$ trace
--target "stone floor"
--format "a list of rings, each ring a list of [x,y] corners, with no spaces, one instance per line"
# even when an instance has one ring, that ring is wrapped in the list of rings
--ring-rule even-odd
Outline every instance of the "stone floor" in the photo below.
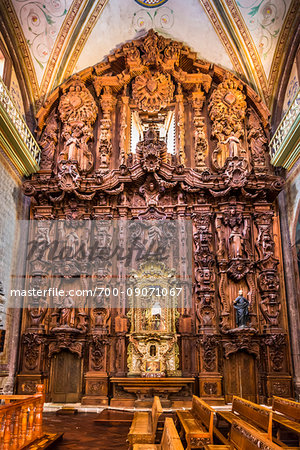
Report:
[[[48,404],[44,411],[43,418],[44,428],[46,432],[53,433],[64,432],[63,440],[50,448],[59,449],[74,449],[83,450],[92,449],[107,450],[114,449],[123,450],[127,449],[126,440],[130,425],[129,422],[123,424],[114,422],[97,424],[96,419],[99,419],[99,414],[103,408],[95,408],[83,407],[79,404],[66,405]],[[74,415],[57,415],[55,412],[63,407],[69,406],[78,410],[78,414]],[[166,416],[174,416],[174,411],[169,410],[165,410],[161,418],[158,428],[157,438],[160,438],[163,428],[163,423]],[[217,406],[217,410],[227,410],[231,409],[231,405]],[[116,408],[110,410],[113,415],[117,413]],[[132,415],[134,410],[130,410]]]
[[[70,449],[84,450],[91,449],[107,450],[114,449],[124,450],[128,448],[126,442],[127,435],[129,430],[129,425],[108,426],[102,425],[97,425],[93,422],[99,415],[95,413],[79,413],[76,415],[58,415],[46,412],[43,416],[44,430],[51,432],[64,432],[63,439],[58,443],[50,448],[61,450]]]

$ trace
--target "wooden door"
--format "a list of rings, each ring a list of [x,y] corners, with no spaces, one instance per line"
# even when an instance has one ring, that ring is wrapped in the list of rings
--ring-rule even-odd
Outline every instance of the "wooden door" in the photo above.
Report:
[[[225,399],[226,403],[231,403],[233,394],[251,401],[256,402],[258,397],[257,394],[257,374],[255,357],[245,352],[237,352],[230,355],[228,359],[225,360],[224,369],[224,379]]]
[[[75,403],[80,401],[82,393],[82,362],[79,357],[68,351],[63,351],[53,356],[51,364],[51,377],[50,382],[51,398],[52,402],[61,403]]]

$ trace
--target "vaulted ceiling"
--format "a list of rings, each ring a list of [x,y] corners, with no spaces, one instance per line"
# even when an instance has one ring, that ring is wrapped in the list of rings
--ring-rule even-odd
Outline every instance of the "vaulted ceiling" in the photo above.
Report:
[[[10,34],[10,39],[17,48],[21,66],[35,102],[39,105],[53,89],[72,74],[101,61],[117,47],[144,34],[152,28],[164,36],[183,42],[196,52],[198,57],[220,65],[230,70],[249,83],[271,108],[274,96],[275,88],[282,69],[285,54],[289,51],[292,40],[298,26],[300,13],[299,0],[51,0],[2,0],[0,5],[2,15]]]

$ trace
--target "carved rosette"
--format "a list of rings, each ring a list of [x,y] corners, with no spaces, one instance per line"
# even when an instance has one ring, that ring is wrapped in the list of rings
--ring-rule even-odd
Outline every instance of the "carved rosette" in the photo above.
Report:
[[[106,346],[109,345],[109,340],[98,334],[93,334],[91,338],[90,354],[91,356],[91,370],[96,371],[105,372],[106,370]]]

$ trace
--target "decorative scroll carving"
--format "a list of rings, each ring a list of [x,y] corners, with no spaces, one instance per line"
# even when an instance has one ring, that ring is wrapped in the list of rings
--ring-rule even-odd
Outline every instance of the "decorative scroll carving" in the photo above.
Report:
[[[207,169],[205,159],[207,155],[208,146],[208,142],[206,136],[205,117],[201,113],[205,99],[203,91],[199,90],[195,90],[191,95],[190,100],[192,105],[194,117],[194,136],[195,166],[195,170],[202,172]]]
[[[103,402],[107,394],[109,376],[126,376],[128,372],[143,375],[199,376],[196,367],[208,375],[201,379],[201,391],[210,396],[222,395],[220,380],[228,369],[223,357],[241,350],[256,356],[262,352],[256,375],[261,381],[261,395],[270,396],[277,389],[273,382],[274,374],[282,372],[288,386],[289,357],[286,343],[273,336],[285,335],[287,324],[278,267],[280,260],[277,223],[274,219],[273,203],[283,185],[283,180],[275,174],[270,164],[267,150],[268,130],[268,112],[251,88],[221,68],[202,61],[182,43],[167,39],[151,30],[147,35],[120,47],[104,61],[65,82],[50,98],[38,114],[39,139],[42,150],[42,170],[24,182],[24,193],[32,198],[31,215],[40,222],[36,239],[46,255],[50,240],[43,220],[62,219],[69,223],[66,238],[72,253],[64,268],[59,260],[51,269],[37,250],[32,259],[33,277],[26,279],[26,288],[41,287],[48,278],[68,280],[75,274],[82,288],[88,287],[89,275],[79,273],[76,255],[80,236],[72,226],[74,220],[95,219],[83,239],[89,249],[96,241],[98,252],[93,259],[91,277],[95,287],[113,286],[111,261],[112,245],[111,219],[132,220],[129,235],[120,233],[120,244],[128,245],[140,231],[145,234],[142,243],[146,250],[168,249],[174,220],[193,219],[192,273],[194,284],[192,307],[187,307],[182,297],[166,321],[173,329],[163,332],[161,321],[149,314],[149,298],[144,299],[146,308],[134,309],[126,316],[126,295],[121,294],[115,311],[99,297],[93,298],[93,304],[75,308],[71,298],[53,299],[52,308],[45,308],[43,295],[25,299],[22,328],[26,337],[22,343],[20,376],[48,377],[50,356],[66,348],[84,360],[82,365],[86,381],[85,392],[95,395],[101,378]],[[244,329],[236,327],[234,301],[240,289],[249,302],[249,321]],[[126,261],[119,261],[120,292],[126,292],[126,280],[122,278]],[[186,258],[180,254],[180,277],[184,275]],[[123,389],[120,398],[133,400],[135,396]],[[166,220],[159,233],[156,228],[156,220]],[[151,220],[153,226],[143,229],[143,220]],[[129,127],[131,112],[134,119],[131,137]],[[155,352],[160,355],[162,364],[158,367]],[[134,149],[128,144],[135,132]],[[177,397],[188,395],[183,387]],[[140,327],[138,332],[131,329],[133,323]],[[196,344],[198,352],[190,352]],[[178,231],[181,240],[185,233]]]
[[[203,361],[203,367],[204,371],[209,372],[213,372],[217,371],[217,355],[216,353],[218,341],[214,335],[205,335],[200,341],[202,345]]]
[[[229,355],[236,352],[240,350],[245,350],[249,353],[253,354],[257,358],[259,357],[260,349],[257,340],[254,340],[253,335],[245,331],[241,334],[235,334],[232,338],[230,342],[225,342],[223,345],[224,352],[224,356],[228,359]]]
[[[286,344],[286,336],[281,333],[275,334],[269,336],[265,338],[265,344],[269,347],[269,351],[272,370],[276,372],[280,372],[283,368],[284,360],[285,362]]]
[[[105,366],[106,346],[109,345],[109,341],[107,338],[103,338],[103,336],[97,334],[93,334],[91,340],[91,361],[92,359],[91,369],[97,371],[105,371]]]
[[[136,78],[132,87],[133,91],[132,92],[133,98],[141,110],[152,112],[158,111],[163,108],[167,107],[173,98],[174,91],[174,87],[169,74],[165,75],[158,72],[151,73],[150,71],[136,77]]]
[[[178,91],[176,97],[177,112],[178,134],[178,147],[179,163],[184,166],[186,158],[185,157],[185,126],[184,105],[181,85],[179,83],[178,87]]]
[[[217,139],[217,146],[213,153],[212,161],[216,168],[221,167],[225,162],[222,155],[232,158],[246,157],[246,151],[241,144],[241,140],[244,135],[244,122],[246,114],[246,97],[243,91],[244,86],[241,82],[231,75],[227,75],[222,83],[213,91],[209,105],[210,117],[213,123],[212,128],[212,136]]]
[[[40,347],[43,342],[43,338],[39,335],[35,333],[27,333],[23,335],[24,355],[24,364],[26,368],[27,369],[32,371],[37,368],[40,357]]]
[[[53,354],[58,353],[62,350],[67,349],[71,352],[78,355],[80,358],[82,355],[83,347],[83,343],[76,340],[74,338],[70,333],[61,333],[56,335],[56,339],[55,341],[50,343],[49,346],[49,358],[51,358]]]
[[[100,170],[104,170],[108,169],[110,161],[112,150],[112,119],[111,115],[116,103],[116,99],[114,97],[111,92],[111,87],[105,86],[102,94],[100,97],[100,103],[102,110],[103,114],[100,123],[100,127],[99,146],[98,150],[99,154],[99,166]]]

